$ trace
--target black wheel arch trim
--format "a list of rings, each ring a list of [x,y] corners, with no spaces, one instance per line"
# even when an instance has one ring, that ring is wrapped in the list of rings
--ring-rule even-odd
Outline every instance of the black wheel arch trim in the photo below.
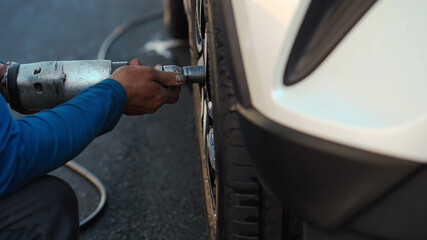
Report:
[[[237,104],[241,124],[246,143],[262,185],[288,209],[309,222],[326,229],[336,229],[344,225],[371,205],[388,193],[424,168],[423,164],[382,155],[354,148],[299,132],[270,120],[254,108],[246,108],[241,105]]]
[[[246,80],[246,76],[243,64],[243,59],[241,54],[239,40],[237,32],[237,28],[235,22],[232,4],[230,0],[217,1],[219,3],[221,12],[218,13],[219,19],[220,24],[226,31],[223,33],[227,36],[224,36],[227,41],[225,41],[225,48],[229,50],[226,54],[228,57],[229,63],[231,67],[230,70],[234,80],[235,90],[237,93],[238,99],[241,104],[246,107],[250,107],[251,103],[249,91],[248,86]]]

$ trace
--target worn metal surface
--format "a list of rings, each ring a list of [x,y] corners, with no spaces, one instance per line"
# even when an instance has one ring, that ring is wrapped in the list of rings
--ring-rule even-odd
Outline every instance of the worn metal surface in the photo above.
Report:
[[[109,60],[80,60],[78,61],[52,61],[23,64],[19,65],[19,72],[16,79],[22,109],[29,111],[37,111],[54,107],[69,100],[85,89],[105,79],[110,76],[112,69],[112,62]]]
[[[163,66],[157,66],[156,69],[160,71],[173,72],[182,73],[186,77],[182,80],[188,83],[205,83],[206,81],[206,67],[204,66],[186,66],[182,67],[175,65],[167,65]]]
[[[18,96],[20,105],[19,108],[28,112],[36,112],[45,109],[52,108],[69,100],[85,89],[109,77],[112,72],[120,67],[129,64],[125,61],[119,62],[113,62],[109,60],[77,60],[73,61],[49,61],[24,64],[20,64],[18,74],[12,79],[10,74],[6,74],[2,82],[5,87],[6,92],[4,96],[9,103],[10,101],[9,96]],[[19,93],[9,93],[8,82],[16,82],[16,88],[11,90]]]

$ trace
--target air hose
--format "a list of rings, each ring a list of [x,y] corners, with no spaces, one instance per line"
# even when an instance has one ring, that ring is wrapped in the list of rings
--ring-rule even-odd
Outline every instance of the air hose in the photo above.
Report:
[[[98,204],[95,210],[84,219],[80,221],[80,229],[83,230],[88,226],[94,222],[97,218],[103,211],[106,205],[107,201],[107,194],[106,189],[104,185],[97,176],[76,162],[74,161],[70,161],[65,165],[82,176],[92,183],[97,189],[100,195],[100,199]],[[130,19],[125,21],[114,29],[107,37],[103,42],[99,50],[98,55],[98,60],[104,60],[112,44],[130,28],[152,22],[153,21],[162,18],[163,14],[163,10],[159,10],[148,14]]]
[[[100,197],[99,203],[98,204],[96,208],[92,213],[82,220],[80,222],[80,229],[82,230],[85,228],[95,220],[102,212],[107,202],[107,194],[106,189],[102,182],[98,177],[88,170],[81,165],[74,161],[70,161],[65,165],[82,176],[92,183],[97,189],[99,193]]]
[[[130,19],[125,21],[114,29],[107,37],[102,43],[98,53],[98,60],[103,60],[105,59],[112,44],[121,36],[128,30],[133,27],[145,24],[163,17],[163,10],[159,10],[148,14]]]

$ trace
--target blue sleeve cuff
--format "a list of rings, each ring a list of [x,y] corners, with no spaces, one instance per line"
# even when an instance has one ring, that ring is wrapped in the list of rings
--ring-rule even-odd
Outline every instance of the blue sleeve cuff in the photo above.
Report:
[[[115,80],[110,78],[111,79],[106,79],[99,83],[92,86],[81,92],[78,96],[82,95],[90,98],[103,96],[103,94],[97,94],[97,92],[111,92],[111,95],[108,96],[109,100],[107,101],[111,101],[113,106],[110,106],[110,110],[109,114],[110,118],[107,122],[99,135],[106,133],[112,130],[119,120],[121,116],[124,112],[127,102],[127,94],[123,86],[119,82]],[[69,102],[71,102],[75,99],[73,99]]]
[[[117,94],[118,98],[118,104],[121,106],[123,106],[123,113],[127,102],[127,94],[123,85],[116,80],[111,78],[107,79],[106,79],[96,85],[103,84],[104,84],[111,87],[113,89],[114,89]]]

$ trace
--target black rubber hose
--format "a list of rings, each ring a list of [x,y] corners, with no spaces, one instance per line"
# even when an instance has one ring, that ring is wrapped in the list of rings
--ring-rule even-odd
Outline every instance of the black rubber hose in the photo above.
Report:
[[[103,42],[99,50],[97,59],[101,60],[105,59],[112,44],[121,36],[128,30],[133,27],[140,25],[145,24],[163,17],[163,10],[159,10],[148,14],[131,19],[125,21],[120,25],[115,28],[107,37]]]
[[[114,29],[107,37],[103,42],[99,50],[98,55],[98,60],[104,60],[107,54],[109,49],[114,42],[128,30],[133,27],[151,22],[163,17],[163,10],[159,10],[151,13],[128,20],[125,21]],[[79,164],[74,161],[69,161],[66,166],[78,173],[82,176],[88,180],[98,189],[100,196],[100,200],[98,204],[96,209],[88,216],[81,221],[80,222],[80,229],[82,230],[95,221],[99,215],[103,212],[107,202],[107,193],[105,187],[98,177],[88,170]]]
[[[100,199],[96,209],[89,215],[87,217],[80,221],[80,229],[82,230],[94,221],[102,212],[107,202],[107,194],[106,189],[102,182],[97,176],[76,162],[74,161],[70,161],[65,165],[82,176],[92,183],[97,189],[99,191]]]

